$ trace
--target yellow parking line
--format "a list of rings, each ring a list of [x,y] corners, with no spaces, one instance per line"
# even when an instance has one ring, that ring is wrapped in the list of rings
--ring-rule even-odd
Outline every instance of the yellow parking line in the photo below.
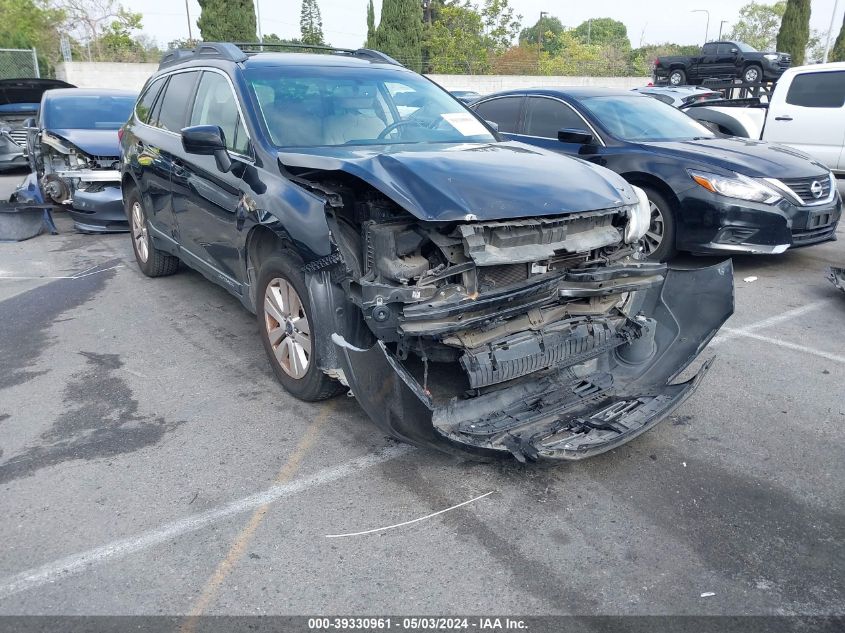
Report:
[[[222,584],[240,559],[251,542],[257,529],[268,511],[270,504],[263,504],[256,509],[247,523],[234,540],[226,556],[220,563],[205,585],[202,592],[190,610],[186,621],[180,629],[180,633],[194,633],[198,617],[204,613],[216,596]],[[283,484],[290,480],[299,468],[306,453],[316,441],[323,426],[334,409],[336,400],[326,404],[305,432],[295,449],[274,480],[274,485]]]

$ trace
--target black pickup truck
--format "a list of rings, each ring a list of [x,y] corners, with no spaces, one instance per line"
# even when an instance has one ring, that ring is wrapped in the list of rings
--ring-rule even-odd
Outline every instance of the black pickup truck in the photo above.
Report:
[[[708,78],[729,79],[741,79],[743,83],[754,84],[766,81],[776,81],[791,64],[791,56],[785,53],[771,52],[762,53],[742,42],[721,41],[708,43],[703,46],[700,54],[695,56],[673,56],[661,57],[655,60],[653,75],[655,83],[668,83],[673,86],[699,83]]]

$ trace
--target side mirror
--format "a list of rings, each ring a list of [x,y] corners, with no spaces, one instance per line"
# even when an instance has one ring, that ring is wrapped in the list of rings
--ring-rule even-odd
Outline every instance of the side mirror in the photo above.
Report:
[[[485,121],[491,128],[497,132],[499,131],[499,127],[498,123],[489,120],[485,120]]]
[[[732,47],[731,52],[733,55],[737,55],[739,51],[738,50],[737,48],[733,48]]]
[[[558,141],[565,143],[573,143],[581,145],[587,145],[592,143],[593,139],[593,135],[589,131],[578,129],[562,129],[558,131]]]
[[[225,142],[225,136],[220,126],[208,125],[198,125],[185,128],[181,131],[181,135],[183,148],[187,153],[201,155],[214,155],[218,169],[224,173],[230,171],[232,164]]]

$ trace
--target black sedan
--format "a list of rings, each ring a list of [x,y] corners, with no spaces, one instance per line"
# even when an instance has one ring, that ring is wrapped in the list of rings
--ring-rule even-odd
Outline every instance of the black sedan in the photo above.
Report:
[[[783,146],[741,138],[718,136],[682,112],[653,98],[625,91],[591,88],[513,90],[488,96],[470,106],[485,120],[497,123],[499,132],[518,141],[577,156],[609,168],[646,191],[651,206],[651,225],[643,241],[643,249],[651,258],[664,261],[680,250],[703,254],[739,252],[752,253],[781,253],[791,247],[804,246],[834,239],[842,204],[832,172],[802,152]]]

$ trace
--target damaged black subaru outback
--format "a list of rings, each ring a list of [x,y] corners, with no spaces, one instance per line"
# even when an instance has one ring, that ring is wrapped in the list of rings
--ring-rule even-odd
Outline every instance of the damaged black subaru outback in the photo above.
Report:
[[[278,380],[293,396],[310,401],[327,398],[348,387],[375,423],[393,436],[415,444],[485,456],[511,454],[520,461],[544,458],[581,459],[616,447],[652,427],[690,395],[706,371],[707,363],[685,383],[673,381],[694,360],[734,309],[731,262],[695,270],[676,270],[638,258],[638,242],[650,223],[646,196],[612,172],[584,161],[500,138],[497,132],[438,86],[377,51],[330,49],[316,53],[249,53],[232,44],[204,44],[193,51],[169,52],[141,95],[133,115],[122,131],[122,186],[134,251],[141,270],[150,277],[175,273],[181,260],[231,292],[257,317],[263,342]]]

